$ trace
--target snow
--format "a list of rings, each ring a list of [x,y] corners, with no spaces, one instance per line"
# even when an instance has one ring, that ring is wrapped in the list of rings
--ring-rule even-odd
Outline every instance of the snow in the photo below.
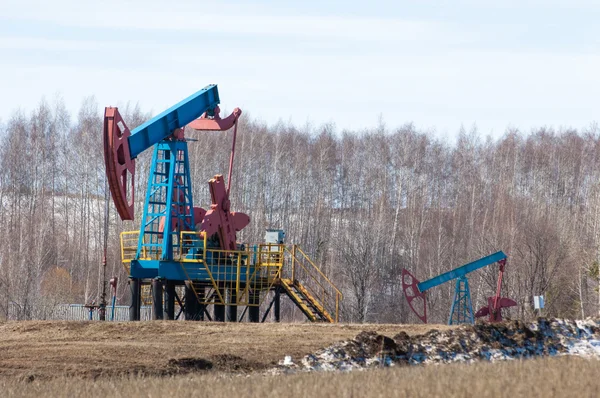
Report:
[[[287,355],[269,374],[320,371],[353,371],[381,367],[454,363],[470,363],[478,361],[486,361],[490,362],[547,356],[575,355],[583,357],[600,359],[600,319],[589,318],[584,320],[550,319],[541,318],[529,323],[513,321],[496,324],[478,323],[474,325],[466,325],[443,331],[432,330],[425,334],[411,337],[402,332],[391,338],[372,332],[361,332],[355,339],[336,343],[306,356],[296,363]]]

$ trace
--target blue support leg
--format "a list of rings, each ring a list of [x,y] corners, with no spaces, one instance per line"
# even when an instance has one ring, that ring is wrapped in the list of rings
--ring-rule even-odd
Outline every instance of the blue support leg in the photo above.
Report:
[[[193,212],[193,203],[187,146],[187,141],[170,141],[163,141],[155,145],[148,183],[141,228],[138,243],[137,259],[172,261],[180,246],[179,237],[181,231],[194,230],[195,222]],[[166,277],[166,275],[157,275],[161,277]]]
[[[466,323],[473,324],[474,320],[468,280],[467,276],[462,276],[456,279],[456,284],[454,296],[448,323],[449,325],[464,324]]]

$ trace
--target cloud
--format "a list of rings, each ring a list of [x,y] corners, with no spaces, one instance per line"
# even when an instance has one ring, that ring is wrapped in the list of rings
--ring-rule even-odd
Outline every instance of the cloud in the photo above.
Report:
[[[167,3],[163,2],[158,6],[144,5],[110,1],[98,3],[62,1],[49,3],[26,0],[8,6],[0,11],[0,17],[11,20],[20,20],[24,23],[49,22],[63,26],[83,28],[120,29],[163,31],[202,32],[212,35],[237,35],[242,42],[246,35],[272,36],[294,38],[339,39],[357,41],[397,42],[418,40],[422,41],[455,40],[459,41],[468,39],[449,29],[439,22],[382,17],[352,17],[260,14],[253,12],[248,14],[236,7],[219,7],[219,13],[215,12],[216,7],[208,7],[201,3],[187,3],[182,6],[178,3],[178,7],[164,7]]]
[[[218,83],[224,108],[243,107],[269,122],[291,119],[300,124],[310,120],[316,124],[333,120],[339,128],[361,128],[375,125],[380,112],[390,127],[413,121],[415,125],[457,131],[461,124],[468,126],[476,122],[481,131],[502,131],[509,123],[524,129],[531,124],[565,124],[586,125],[600,112],[594,95],[600,90],[600,57],[592,50],[599,42],[590,34],[590,52],[576,50],[572,44],[580,38],[566,25],[555,33],[566,40],[561,48],[551,39],[541,46],[531,40],[527,47],[520,44],[531,37],[530,30],[544,39],[548,25],[532,22],[531,26],[499,21],[492,27],[479,20],[471,20],[466,8],[456,10],[465,21],[465,25],[428,18],[399,18],[381,11],[369,17],[295,14],[249,6],[218,6],[218,14],[214,6],[193,2],[178,3],[177,8],[167,8],[167,3],[65,2],[39,3],[23,0],[0,9],[0,19],[12,21],[8,28],[0,29],[0,47],[4,57],[0,72],[4,96],[0,98],[1,116],[5,121],[13,108],[35,104],[42,95],[61,91],[69,108],[75,113],[83,96],[95,94],[101,106],[131,100],[157,113],[209,83]],[[24,28],[9,31],[19,22]]]

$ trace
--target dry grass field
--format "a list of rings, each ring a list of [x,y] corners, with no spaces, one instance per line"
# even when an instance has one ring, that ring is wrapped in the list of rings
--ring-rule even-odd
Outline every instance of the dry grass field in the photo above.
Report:
[[[196,323],[186,322],[109,323],[71,322],[0,322],[0,396],[17,397],[21,396],[150,397],[292,396],[331,397],[451,396],[498,397],[563,397],[572,396],[593,397],[600,396],[600,361],[568,357],[467,365],[411,366],[342,373],[310,373],[270,376],[261,373],[287,355],[297,358],[337,341],[355,337],[362,330],[373,330],[389,336],[404,331],[410,334],[421,334],[432,326],[397,325],[239,324]],[[213,364],[212,370],[200,370],[203,359]]]
[[[288,354],[295,360],[337,341],[351,339],[364,330],[372,330],[390,336],[402,331],[412,334],[423,333],[431,329],[431,325],[385,325],[271,324],[196,322],[107,322],[28,321],[24,322],[0,322],[0,379],[8,377],[12,378],[30,377],[45,379],[60,376],[71,376],[87,378],[131,375],[162,376],[186,372],[186,363],[193,367],[200,366],[203,359],[213,363],[213,371],[234,372],[260,371],[274,366]],[[435,326],[439,329],[449,326]]]
[[[54,379],[28,381],[9,379],[0,379],[0,395],[8,397],[170,397],[313,397],[510,397],[600,397],[600,361],[569,357],[466,365],[461,364],[436,366],[392,368],[344,373],[314,373],[290,375],[268,376],[256,374],[245,377],[219,374],[196,374],[187,376],[115,378],[92,380],[59,377]]]

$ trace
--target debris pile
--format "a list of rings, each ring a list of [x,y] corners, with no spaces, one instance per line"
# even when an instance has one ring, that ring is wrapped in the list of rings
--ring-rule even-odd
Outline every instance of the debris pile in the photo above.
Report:
[[[600,358],[600,319],[572,320],[540,318],[533,322],[510,321],[494,324],[480,322],[474,325],[464,325],[444,331],[432,330],[422,335],[410,336],[403,331],[391,338],[372,332],[362,332],[353,340],[340,342],[306,356],[297,364],[287,357],[277,368],[280,372],[309,371],[342,371],[402,365],[483,361],[492,361],[543,356],[574,355]]]

